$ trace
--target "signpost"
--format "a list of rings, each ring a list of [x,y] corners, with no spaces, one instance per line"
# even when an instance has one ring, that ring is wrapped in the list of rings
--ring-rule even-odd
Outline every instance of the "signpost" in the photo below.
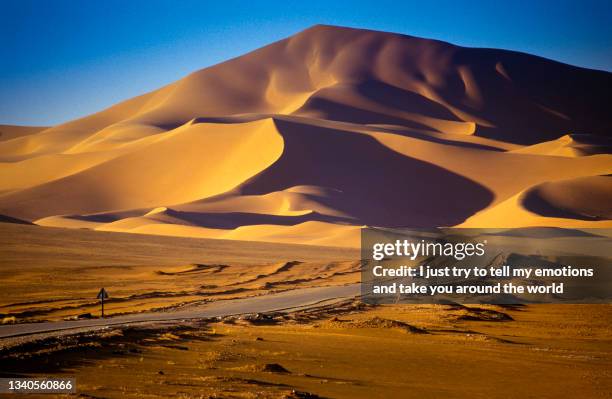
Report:
[[[101,317],[104,318],[104,300],[108,298],[109,297],[108,294],[104,288],[101,288],[96,298],[101,300]]]

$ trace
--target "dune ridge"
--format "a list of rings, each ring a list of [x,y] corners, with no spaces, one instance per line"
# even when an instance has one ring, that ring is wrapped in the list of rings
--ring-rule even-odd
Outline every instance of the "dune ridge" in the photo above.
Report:
[[[384,32],[318,25],[290,37],[225,62],[195,72],[156,91],[123,102],[95,114],[50,128],[0,127],[6,133],[0,137],[0,214],[42,225],[135,233],[348,246],[358,246],[360,226],[405,227],[459,226],[482,227],[554,226],[559,227],[612,227],[612,187],[608,175],[612,174],[612,115],[609,111],[612,74],[575,67],[526,54],[503,50],[464,48],[443,42]]]

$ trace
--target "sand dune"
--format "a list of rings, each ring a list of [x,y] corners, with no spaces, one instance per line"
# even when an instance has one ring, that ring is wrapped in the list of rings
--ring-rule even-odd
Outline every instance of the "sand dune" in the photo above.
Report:
[[[3,223],[25,224],[27,225],[32,224],[32,223],[23,220],[0,214],[0,222]]]
[[[544,183],[529,190],[523,198],[523,204],[528,209],[543,216],[560,217],[587,220],[607,220],[612,219],[612,176],[591,176]]]
[[[226,62],[196,72],[161,89],[121,103],[93,115],[50,128],[0,127],[0,213],[42,225],[151,234],[351,246],[359,246],[359,226],[439,226],[504,227],[527,226],[587,227],[612,226],[609,176],[612,172],[610,93],[612,74],[579,68],[525,54],[501,50],[464,48],[442,42],[395,34],[328,26],[315,26],[288,38]]]
[[[552,155],[572,157],[602,154],[608,154],[612,153],[612,137],[596,136],[584,134],[569,134],[558,139],[520,148],[511,152],[518,153],[544,155]]]
[[[41,131],[46,129],[46,127],[32,127],[24,126],[4,125],[0,125],[0,141],[5,141],[10,140],[15,138],[24,137]]]

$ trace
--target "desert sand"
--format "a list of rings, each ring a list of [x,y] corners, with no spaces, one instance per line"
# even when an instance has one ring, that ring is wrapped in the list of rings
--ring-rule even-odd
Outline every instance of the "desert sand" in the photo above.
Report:
[[[568,395],[589,398],[605,397],[610,390],[609,370],[612,365],[610,331],[611,305],[379,305],[366,305],[356,297],[337,302],[316,303],[306,308],[253,314],[230,311],[230,316],[131,324],[110,324],[106,329],[60,331],[0,339],[0,377],[77,377],[77,393],[83,397],[125,397],[324,398],[454,397],[555,398]],[[111,295],[105,306],[109,323],[115,323],[119,315],[183,311],[212,302],[223,307],[224,300],[264,297],[312,287],[336,287],[359,282],[360,252],[351,248],[144,235],[35,226],[0,222],[0,278],[4,285],[0,293],[0,312],[3,323],[34,326],[62,320],[100,320],[96,294],[103,285]]]
[[[204,239],[165,237],[32,226],[0,222],[0,278],[3,288],[0,292],[0,320],[13,323],[70,320],[79,318],[100,317],[100,306],[95,294],[104,286],[111,296],[105,306],[105,314],[109,316],[148,311],[175,310],[212,301],[266,295],[293,289],[351,284],[358,283],[360,279],[359,250],[313,246]]]
[[[193,73],[183,79],[90,116],[48,128],[0,127],[0,214],[47,226],[149,234],[358,247],[360,226],[407,226],[520,227],[524,226],[611,227],[612,167],[609,102],[612,74],[579,68],[526,54],[500,50],[465,48],[442,42],[389,33],[320,25],[226,62]]]
[[[319,25],[229,61],[197,71],[174,83],[83,118],[50,127],[0,126],[0,314],[1,328],[100,321],[96,292],[104,286],[111,296],[104,307],[109,320],[271,297],[318,287],[350,287],[360,281],[360,227],[518,227],[545,226],[569,228],[612,227],[612,114],[609,110],[612,75],[511,51],[465,48],[443,42],[383,32]],[[610,305],[367,305],[355,297],[256,315],[238,312],[216,317],[115,325],[100,329],[55,331],[0,339],[0,377],[76,376],[80,397],[369,398],[607,397],[611,389]]]
[[[342,306],[275,315],[263,320],[241,317],[232,317],[166,326],[115,327],[97,334],[78,334],[68,337],[50,338],[0,351],[3,359],[0,376],[76,376],[79,396],[115,398],[137,397],[274,398],[278,399],[317,398],[522,398],[527,397],[550,398],[566,397],[605,398],[612,388],[608,372],[612,365],[609,321],[612,313],[609,305],[536,305],[525,308],[505,308],[489,306],[391,305],[371,308],[348,303]]]

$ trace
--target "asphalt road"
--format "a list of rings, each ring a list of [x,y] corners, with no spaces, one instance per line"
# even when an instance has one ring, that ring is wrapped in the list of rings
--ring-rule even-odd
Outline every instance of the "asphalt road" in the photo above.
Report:
[[[314,306],[318,304],[355,297],[360,294],[360,285],[355,283],[350,285],[308,288],[292,290],[279,293],[238,299],[216,301],[202,305],[174,311],[140,313],[100,319],[17,324],[0,326],[0,339],[59,331],[74,330],[84,331],[95,330],[106,327],[147,322],[166,321],[218,317],[245,314],[281,311],[287,311]]]

